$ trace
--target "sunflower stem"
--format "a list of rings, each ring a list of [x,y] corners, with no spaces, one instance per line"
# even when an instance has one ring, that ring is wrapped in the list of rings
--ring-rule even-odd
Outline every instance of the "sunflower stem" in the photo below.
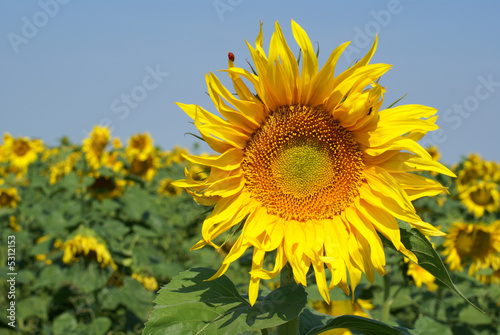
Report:
[[[278,330],[277,335],[294,335],[298,334],[299,324],[299,318],[298,316],[289,321],[279,326],[278,325]],[[286,285],[295,284],[293,275],[293,271],[289,264],[286,264],[283,268],[280,273],[280,288]]]
[[[390,277],[388,274],[383,277],[384,281],[384,301],[381,321],[385,323],[388,321],[390,313],[390,308],[392,304],[393,300],[393,299],[390,295],[391,282]]]
[[[436,294],[436,300],[434,306],[434,310],[433,317],[436,318],[437,318],[441,302],[442,298],[443,288],[441,285],[439,285]]]

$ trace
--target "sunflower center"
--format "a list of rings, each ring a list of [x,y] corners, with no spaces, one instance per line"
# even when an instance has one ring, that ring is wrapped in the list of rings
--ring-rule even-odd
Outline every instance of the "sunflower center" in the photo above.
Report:
[[[111,179],[107,177],[103,176],[99,176],[89,188],[91,192],[98,193],[103,193],[112,192],[117,186],[115,182]]]
[[[464,231],[460,232],[457,238],[456,248],[458,253],[461,258],[465,259],[469,257],[473,259],[480,257],[489,251],[491,243],[491,237],[490,233],[475,228],[472,232],[468,233]]]
[[[4,206],[8,205],[11,201],[11,197],[7,194],[3,192],[1,193],[0,194],[0,205]]]
[[[480,188],[475,191],[471,192],[471,199],[478,205],[484,206],[489,204],[493,202],[493,199],[489,190],[483,187],[481,188]]]
[[[274,214],[286,219],[292,219],[300,221],[328,218],[335,216],[352,203],[355,197],[359,194],[358,189],[361,184],[364,165],[361,151],[352,134],[344,128],[325,110],[297,105],[282,107],[271,113],[263,124],[252,136],[245,150],[245,157],[242,163],[246,185],[252,197],[265,206],[270,214]]]
[[[27,142],[23,140],[15,140],[13,144],[13,150],[16,154],[17,156],[21,157],[25,155],[29,150],[30,148]]]

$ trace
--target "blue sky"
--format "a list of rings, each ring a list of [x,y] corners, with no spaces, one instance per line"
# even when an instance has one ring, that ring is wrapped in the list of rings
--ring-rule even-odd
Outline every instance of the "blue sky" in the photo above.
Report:
[[[337,67],[343,70],[354,60],[363,56],[371,44],[375,33],[379,34],[379,45],[372,62],[392,63],[393,67],[379,82],[386,87],[385,106],[407,93],[402,103],[417,103],[438,108],[440,131],[424,138],[423,144],[438,144],[445,163],[452,164],[468,153],[477,152],[486,159],[500,161],[500,131],[500,46],[498,42],[500,2],[390,0],[386,1],[260,1],[238,0],[176,1],[96,1],[42,0],[38,1],[2,1],[0,5],[0,103],[1,115],[0,132],[39,138],[52,145],[63,135],[68,135],[72,141],[80,143],[95,124],[108,124],[124,142],[132,134],[149,131],[157,144],[167,150],[178,144],[190,147],[197,140],[184,133],[197,132],[189,119],[174,103],[178,102],[198,104],[211,111],[216,111],[206,92],[204,74],[226,68],[228,51],[235,53],[237,66],[248,68],[245,60],[250,57],[244,39],[254,44],[259,28],[259,20],[264,23],[264,44],[268,45],[275,21],[279,22],[292,49],[298,53],[298,48],[291,33],[290,22],[292,18],[306,30],[311,40],[320,46],[320,65],[324,62],[335,47],[346,41],[353,41]],[[225,73],[218,73],[223,83],[229,84]]]

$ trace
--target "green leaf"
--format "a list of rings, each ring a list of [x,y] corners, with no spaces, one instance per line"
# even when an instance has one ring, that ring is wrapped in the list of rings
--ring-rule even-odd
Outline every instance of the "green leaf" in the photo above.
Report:
[[[75,332],[78,328],[78,323],[76,319],[73,315],[72,313],[66,312],[54,318],[53,327],[53,331],[54,335],[59,335],[74,334]]]
[[[143,334],[202,334],[206,335],[215,334],[238,334],[278,326],[298,316],[308,301],[304,288],[298,285],[289,285],[281,287],[271,292],[263,292],[255,305],[251,306],[237,291],[233,283],[225,275],[211,281],[207,281],[216,271],[204,268],[196,268],[184,272],[172,279],[170,283],[161,289],[155,301],[156,305],[151,314]]]
[[[453,333],[449,327],[436,321],[431,318],[427,317],[421,317],[416,321],[415,326],[416,330],[421,334],[430,335],[452,335]]]
[[[124,193],[120,199],[123,203],[122,209],[130,218],[134,220],[141,221],[145,212],[149,209],[149,202],[151,198],[150,194],[146,191],[141,189],[135,188],[131,188],[128,192]]]
[[[486,314],[482,313],[475,309],[469,306],[467,306],[467,307],[461,310],[459,314],[459,318],[462,322],[467,323],[471,325],[489,325],[493,322],[492,321]]]
[[[80,262],[75,262],[62,270],[62,276],[58,279],[64,283],[73,285],[83,293],[89,293],[99,289],[103,288],[106,284],[113,271],[113,270],[110,266],[103,268],[95,261],[82,261]]]
[[[44,297],[31,296],[27,298],[18,302],[17,306],[17,316],[20,320],[24,320],[29,317],[36,317],[43,320],[47,320],[48,316],[48,307],[50,298]]]
[[[97,317],[97,318],[93,320],[91,324],[87,325],[86,328],[88,334],[98,335],[102,335],[106,334],[111,327],[112,323],[111,319],[110,319],[106,317]]]
[[[126,306],[126,308],[136,315],[141,321],[145,321],[147,318],[149,312],[153,306],[153,300],[154,296],[153,292],[149,291],[140,283],[134,279],[128,277],[124,278],[124,285],[114,292],[118,294],[118,298],[122,305]]]
[[[308,306],[300,315],[299,330],[299,335],[316,335],[331,329],[344,328],[361,332],[366,335],[378,335],[382,334],[387,335],[417,335],[418,333],[413,330],[400,327],[393,327],[378,321],[357,316],[351,315],[345,315],[336,317],[319,313]]]
[[[464,299],[468,303],[480,311],[483,312],[480,308],[476,306],[465,297],[453,282],[440,256],[434,248],[429,240],[419,231],[415,228],[410,227],[410,225],[404,222],[398,220],[400,229],[401,239],[402,242],[406,248],[414,253],[418,260],[418,265],[420,266],[436,277],[437,280]],[[383,235],[379,234],[384,244],[392,249],[396,250],[393,244],[386,238]]]
[[[60,279],[62,274],[60,267],[56,265],[52,265],[43,269],[37,277],[37,279],[32,285],[32,289],[35,290],[45,287],[49,287],[54,290],[58,289],[61,285]]]

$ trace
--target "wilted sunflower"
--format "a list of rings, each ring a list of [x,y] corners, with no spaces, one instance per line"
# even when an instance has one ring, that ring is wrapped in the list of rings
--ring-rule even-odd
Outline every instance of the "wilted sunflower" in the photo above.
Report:
[[[27,137],[22,137],[14,138],[8,133],[4,133],[4,140],[3,155],[5,155],[5,159],[9,161],[11,166],[19,173],[21,174],[25,173],[29,165],[34,162],[38,158],[38,154],[43,151],[43,142],[38,139],[31,140]]]
[[[107,147],[111,140],[111,136],[110,131],[108,127],[95,126],[92,130],[88,138],[83,139],[83,145],[82,150],[85,154],[85,158],[89,166],[93,169],[98,169],[101,167],[106,147]]]
[[[202,238],[192,249],[198,249],[208,244],[218,247],[213,240],[245,219],[241,234],[213,278],[221,276],[248,248],[254,247],[249,294],[251,305],[256,301],[260,280],[275,277],[288,262],[292,268],[295,281],[306,286],[306,274],[312,264],[319,290],[325,301],[329,302],[329,290],[338,285],[347,293],[358,285],[363,271],[371,282],[374,278],[374,269],[382,275],[385,271],[385,254],[377,231],[389,239],[397,249],[416,261],[416,257],[402,245],[397,218],[406,221],[426,235],[443,235],[437,229],[417,216],[411,201],[424,196],[433,196],[445,190],[439,183],[409,172],[428,170],[455,176],[452,172],[432,158],[417,142],[429,131],[437,129],[435,109],[419,105],[409,105],[380,110],[384,88],[378,84],[379,77],[391,67],[386,64],[368,64],[376,48],[376,41],[365,57],[344,72],[334,75],[336,62],[349,43],[344,43],[333,51],[323,68],[319,70],[316,54],[306,32],[292,20],[292,32],[302,51],[302,71],[276,22],[267,57],[263,47],[262,25],[254,48],[247,42],[257,74],[235,67],[230,57],[228,72],[238,97],[234,96],[211,72],[206,77],[208,91],[223,119],[196,105],[177,104],[193,119],[203,138],[220,155],[213,157],[185,156],[190,162],[212,167],[209,177],[198,182],[190,178],[176,182],[178,186],[186,187],[200,203],[215,205],[213,212],[203,223]],[[263,269],[265,254],[277,250],[274,268],[270,271]],[[326,284],[325,264],[333,274],[330,285]],[[255,94],[244,84],[241,76],[252,84]]]
[[[470,265],[468,273],[473,276],[478,270],[490,268],[494,270],[500,269],[500,219],[488,225],[484,224],[471,224],[460,222],[454,223],[445,238],[443,255],[447,256],[445,262],[449,264],[450,270],[463,270],[463,266]]]
[[[500,206],[500,193],[498,190],[498,184],[493,182],[478,181],[460,193],[460,199],[469,212],[472,212],[477,219],[483,216],[485,211],[492,213],[498,210]]]
[[[62,244],[58,242],[56,247],[64,250],[63,263],[70,264],[75,261],[79,261],[79,256],[84,256],[90,259],[96,259],[103,269],[109,265],[115,270],[118,268],[112,259],[111,255],[104,244],[99,242],[96,237],[77,234],[76,236]]]

